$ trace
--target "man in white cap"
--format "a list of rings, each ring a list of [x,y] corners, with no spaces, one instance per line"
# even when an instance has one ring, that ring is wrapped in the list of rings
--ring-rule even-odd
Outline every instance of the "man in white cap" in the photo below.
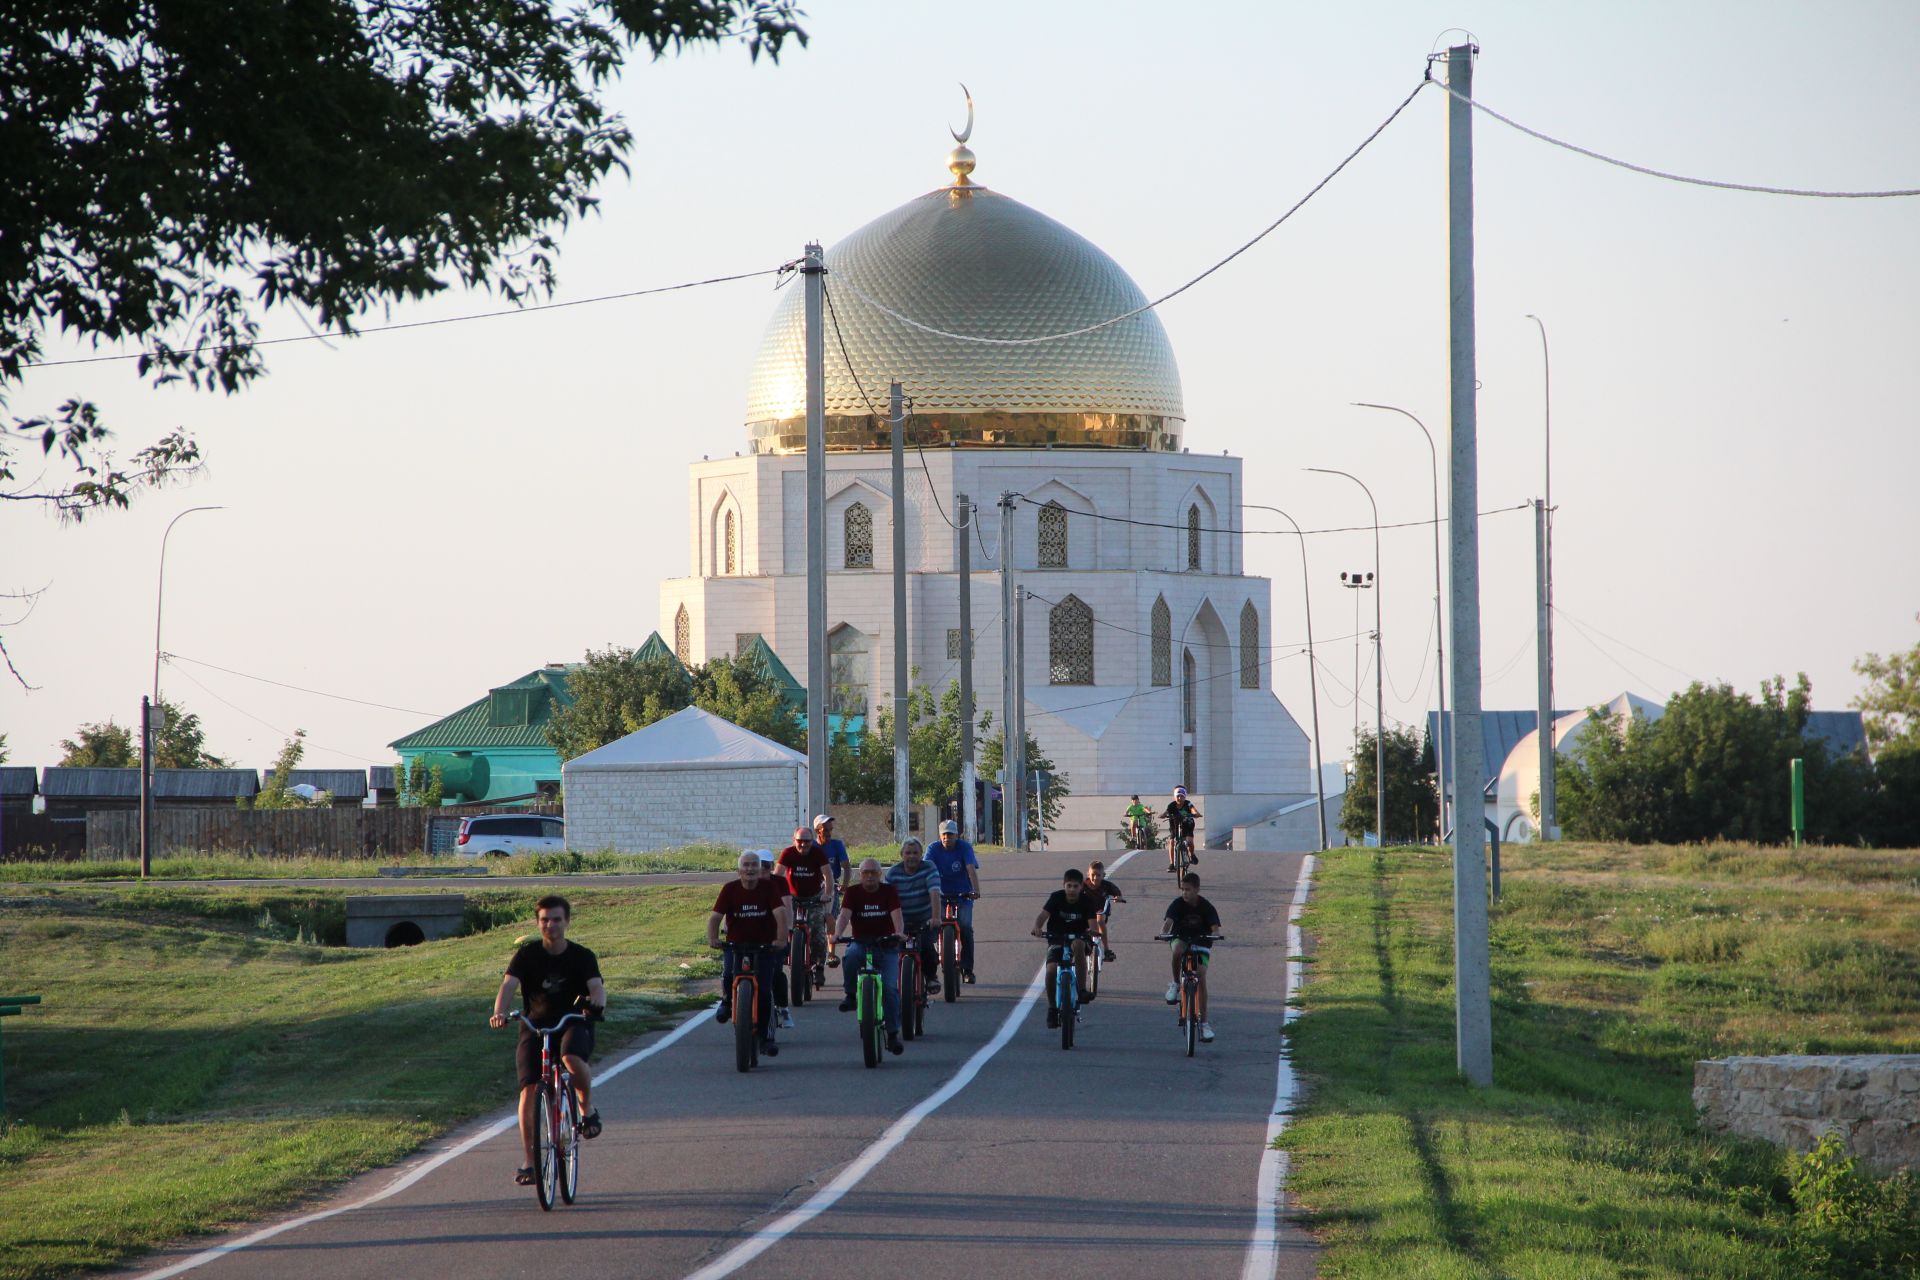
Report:
[[[972,926],[973,902],[979,895],[979,863],[973,847],[960,837],[958,823],[948,819],[939,826],[940,839],[926,854],[939,872],[941,897],[958,901],[961,948],[960,966],[962,982],[970,985],[974,983],[974,934]]]
[[[832,883],[833,903],[831,913],[834,918],[838,916],[840,895],[854,875],[846,843],[834,835],[835,820],[831,815],[823,813],[814,816],[812,823],[813,834],[827,860]]]

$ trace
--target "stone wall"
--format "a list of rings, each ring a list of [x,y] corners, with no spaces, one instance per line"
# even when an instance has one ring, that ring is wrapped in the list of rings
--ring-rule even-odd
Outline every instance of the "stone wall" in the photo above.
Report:
[[[1920,1055],[1770,1056],[1697,1061],[1693,1099],[1705,1128],[1764,1139],[1800,1151],[1811,1149],[1828,1130],[1840,1132],[1850,1152],[1878,1169],[1920,1168]]]
[[[605,850],[638,853],[703,843],[740,848],[784,848],[801,816],[803,770],[782,765],[759,768],[697,768],[661,770],[567,770],[564,778],[567,849],[589,853]]]

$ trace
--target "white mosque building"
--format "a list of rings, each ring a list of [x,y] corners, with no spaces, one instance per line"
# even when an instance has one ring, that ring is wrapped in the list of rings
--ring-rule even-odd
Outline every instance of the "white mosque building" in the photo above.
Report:
[[[1078,330],[1142,308],[1147,298],[1116,262],[1068,227],[970,179],[974,155],[963,144],[948,157],[952,181],[883,215],[824,251],[835,328],[826,330],[827,546],[831,712],[855,717],[890,703],[894,645],[905,643],[918,680],[942,689],[959,675],[959,539],[971,537],[975,703],[1001,724],[999,494],[1015,492],[1012,570],[1025,589],[1027,729],[1072,784],[1055,843],[1104,848],[1132,794],[1163,804],[1176,783],[1195,794],[1206,844],[1276,849],[1316,846],[1308,738],[1271,690],[1271,638],[1303,630],[1300,617],[1276,618],[1269,580],[1243,573],[1241,460],[1186,452],[1181,384],[1170,342],[1152,310],[1064,340],[990,346],[943,334],[1018,339]],[[767,328],[747,393],[748,454],[691,465],[689,574],[661,585],[661,627],[684,662],[735,654],[762,636],[794,673],[808,671],[803,290],[787,289]],[[910,401],[906,490],[892,492],[885,393],[896,378]],[[892,632],[892,519],[906,525],[909,634]],[[954,529],[957,494],[983,508],[976,528]]]

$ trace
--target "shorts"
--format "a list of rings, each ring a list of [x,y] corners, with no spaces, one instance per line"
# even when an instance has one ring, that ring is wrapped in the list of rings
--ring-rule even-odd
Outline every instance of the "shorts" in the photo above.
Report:
[[[1210,946],[1205,944],[1189,944],[1188,951],[1197,957],[1200,965],[1205,967],[1210,965]],[[1176,937],[1170,940],[1170,949],[1179,945],[1187,940]]]
[[[519,1085],[522,1089],[540,1082],[540,1038],[522,1024],[516,1050],[516,1061]],[[571,1056],[584,1061],[590,1061],[595,1041],[593,1025],[575,1022],[560,1033],[556,1047],[559,1056]]]

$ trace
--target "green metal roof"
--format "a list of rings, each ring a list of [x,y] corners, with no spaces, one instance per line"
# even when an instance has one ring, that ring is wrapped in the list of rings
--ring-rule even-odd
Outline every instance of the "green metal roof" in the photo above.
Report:
[[[520,747],[552,750],[544,732],[555,705],[570,706],[573,700],[567,688],[567,673],[575,667],[571,665],[541,668],[496,689],[457,712],[389,744],[400,751],[445,750],[467,750]]]
[[[757,659],[763,666],[770,679],[781,689],[784,700],[804,715],[807,698],[806,691],[780,659],[762,635],[758,635],[740,656],[741,661],[750,658]]]
[[[674,661],[685,669],[684,664],[680,664],[677,657],[662,639],[657,630],[650,633],[646,641],[637,651],[636,657],[643,661],[665,658]]]

